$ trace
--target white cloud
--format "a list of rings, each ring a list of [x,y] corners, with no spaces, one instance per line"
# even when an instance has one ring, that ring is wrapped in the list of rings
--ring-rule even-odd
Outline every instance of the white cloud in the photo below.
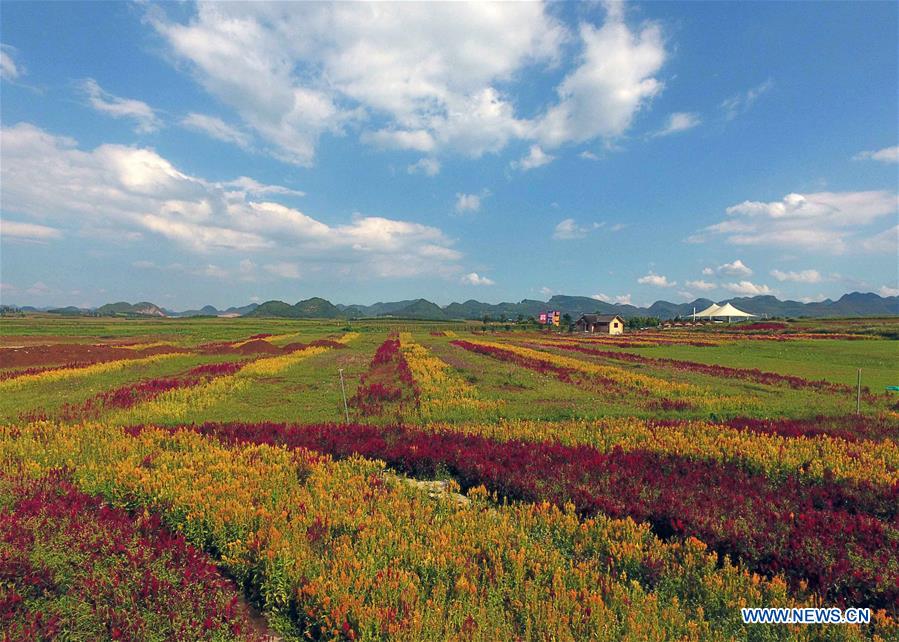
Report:
[[[694,294],[688,291],[683,290],[679,290],[677,293],[679,297],[686,301],[691,301],[696,298]]]
[[[473,155],[502,148],[510,136],[520,136],[523,125],[514,117],[512,107],[493,85],[511,79],[524,65],[555,60],[566,30],[538,4],[345,4],[305,3],[266,4],[211,3],[198,5],[196,16],[185,24],[167,21],[158,10],[149,15],[177,57],[188,60],[201,85],[231,107],[288,162],[311,164],[319,136],[327,132],[343,133],[346,123],[376,116],[388,126],[362,132],[374,144],[430,151],[434,146],[451,147]]]
[[[386,149],[393,149],[410,150],[422,152],[433,152],[436,146],[436,142],[431,134],[425,130],[410,131],[406,130],[391,130],[384,129],[373,132],[367,132],[362,135],[362,141]]]
[[[412,174],[421,173],[431,177],[435,176],[440,172],[441,166],[440,162],[438,160],[430,158],[422,158],[415,163],[409,165],[407,168],[408,173]]]
[[[718,266],[717,271],[720,274],[724,274],[732,276],[750,276],[754,272],[739,259],[735,260],[735,261]]]
[[[766,285],[757,285],[747,280],[743,280],[736,283],[728,283],[724,285],[724,288],[733,293],[749,296],[760,295],[767,295],[772,294],[775,292]]]
[[[861,241],[861,246],[864,251],[872,253],[891,253],[895,255],[899,252],[899,224]]]
[[[281,193],[288,189],[265,185],[244,177],[230,182],[215,182],[183,173],[152,150],[107,144],[90,151],[81,151],[74,140],[50,134],[30,124],[22,123],[0,130],[3,163],[0,167],[4,211],[32,217],[39,223],[65,222],[89,235],[93,229],[117,230],[122,234],[137,232],[154,235],[200,253],[236,250],[244,253],[265,250],[268,261],[311,262],[338,264],[365,278],[432,274],[455,279],[460,272],[461,254],[452,247],[452,241],[439,229],[414,222],[355,214],[349,222],[328,225],[286,205],[255,198],[256,194]]]
[[[773,80],[769,79],[759,85],[748,90],[734,95],[721,103],[721,107],[724,111],[726,120],[732,120],[739,115],[748,111],[760,97],[771,89],[774,85]]]
[[[886,191],[866,191],[862,192],[824,192],[804,194],[791,193],[778,202],[745,201],[727,208],[727,218],[721,222],[704,228],[693,240],[701,242],[712,236],[723,236],[729,244],[748,246],[780,246],[828,252],[837,254],[845,251],[859,229],[882,217],[896,212],[899,201],[896,194]]]
[[[465,275],[460,279],[462,283],[475,286],[490,286],[495,284],[495,282],[487,277],[481,276],[474,272],[472,272]]]
[[[710,267],[707,267],[702,270],[702,274],[705,276],[712,276],[716,273],[714,269]]]
[[[652,272],[651,272],[646,275],[637,279],[638,284],[650,285],[656,287],[660,287],[667,288],[676,286],[676,281],[668,281],[666,276],[662,275],[658,275]]]
[[[272,185],[264,184],[246,176],[242,176],[233,180],[220,183],[221,186],[235,191],[228,194],[231,195],[251,195],[255,196],[268,195],[305,196],[305,192],[278,185]]]
[[[544,152],[539,145],[532,145],[529,150],[528,154],[523,157],[519,160],[511,163],[512,168],[526,171],[546,165],[553,161],[555,157]]]
[[[698,113],[676,112],[670,115],[666,124],[662,129],[653,134],[654,137],[666,136],[691,129],[701,124],[701,119]]]
[[[24,72],[21,66],[16,63],[14,56],[16,52],[15,48],[4,44],[0,44],[0,77],[4,80],[13,81],[18,79]]]
[[[769,272],[774,278],[781,282],[787,281],[801,283],[819,283],[823,281],[823,277],[817,270],[809,269],[798,271],[783,271],[774,269]]]
[[[590,231],[603,227],[606,223],[593,223],[589,226],[585,225],[580,225],[572,218],[566,218],[561,221],[555,226],[552,238],[556,240],[570,240],[584,238]]]
[[[714,284],[703,280],[695,280],[693,281],[686,281],[685,285],[690,288],[697,290],[704,291],[709,291],[718,287]]]
[[[893,146],[874,151],[863,151],[853,157],[853,160],[874,160],[886,163],[899,163],[899,146]]]
[[[599,156],[592,152],[588,150],[584,150],[577,155],[582,159],[589,160],[599,160]]]
[[[580,24],[579,33],[582,48],[578,67],[568,74],[556,89],[559,101],[538,120],[535,127],[538,140],[549,147],[555,147],[570,142],[580,143],[598,137],[615,137],[624,133],[641,107],[662,90],[663,83],[654,77],[665,61],[666,53],[660,28],[653,24],[645,26],[637,33],[632,32],[625,23],[621,9],[609,10],[606,22],[599,28],[587,23]]]
[[[899,296],[899,287],[892,287],[884,285],[878,291],[879,295],[883,297],[888,297]]]
[[[247,151],[251,146],[250,136],[219,118],[214,116],[192,112],[180,120],[180,124],[189,129],[203,133],[217,140],[233,144]]]
[[[274,275],[282,278],[299,279],[301,276],[299,267],[296,263],[284,262],[279,262],[272,264],[267,264],[263,266],[265,270]]]
[[[542,286],[539,291],[543,296],[547,296],[548,297],[552,296],[556,292],[550,288],[546,286]]]
[[[481,196],[476,194],[456,193],[456,202],[454,208],[457,213],[462,214],[469,212],[478,212],[481,207]]]
[[[545,148],[623,134],[641,107],[661,90],[662,83],[654,77],[666,58],[661,29],[649,24],[633,31],[625,24],[623,9],[611,9],[601,27],[583,21],[573,35],[543,3],[272,3],[201,3],[186,22],[171,21],[158,5],[147,10],[147,17],[164,39],[178,62],[185,60],[201,86],[231,108],[271,147],[270,153],[287,162],[310,165],[320,136],[359,131],[362,140],[380,147],[411,149],[431,154],[449,150],[475,157],[503,149],[510,140],[535,141]],[[515,113],[515,84],[525,69],[536,74],[558,74],[560,68],[568,70],[557,88],[557,102],[531,119]]]
[[[58,229],[42,225],[13,221],[6,219],[0,219],[0,237],[39,241],[43,241],[61,238],[62,234]]]
[[[610,296],[602,293],[591,295],[591,298],[601,301],[625,305],[632,305],[632,294],[627,294],[614,296]]]
[[[122,98],[114,95],[101,88],[97,81],[90,77],[81,82],[81,88],[85,93],[91,106],[98,111],[102,112],[115,118],[128,118],[136,121],[135,131],[139,133],[151,133],[159,129],[162,123],[150,106],[140,100]]]

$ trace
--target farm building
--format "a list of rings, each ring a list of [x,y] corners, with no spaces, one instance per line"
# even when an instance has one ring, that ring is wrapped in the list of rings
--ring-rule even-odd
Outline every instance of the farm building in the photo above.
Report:
[[[580,317],[575,323],[577,330],[582,332],[597,333],[615,335],[623,333],[624,325],[624,321],[619,315],[607,315],[585,314]]]

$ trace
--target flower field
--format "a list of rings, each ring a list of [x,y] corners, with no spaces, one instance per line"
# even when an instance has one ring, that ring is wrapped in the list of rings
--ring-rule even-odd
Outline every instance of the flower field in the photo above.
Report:
[[[883,387],[895,378],[895,343],[847,334],[843,325],[828,332],[796,332],[770,324],[737,329],[679,329],[603,338],[528,332],[474,332],[462,325],[389,321],[342,323],[223,319],[119,323],[112,334],[101,319],[81,319],[76,343],[64,344],[52,319],[29,319],[2,327],[29,348],[0,348],[0,639],[247,640],[275,635],[286,640],[899,640],[899,414]],[[744,625],[739,609],[749,606],[871,608],[872,622],[860,625]],[[853,372],[858,366],[866,377],[857,416]]]

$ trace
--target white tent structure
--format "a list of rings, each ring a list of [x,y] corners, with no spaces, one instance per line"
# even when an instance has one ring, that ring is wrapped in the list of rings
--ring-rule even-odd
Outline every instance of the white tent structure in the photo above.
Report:
[[[694,319],[699,318],[711,318],[720,306],[714,303],[705,309],[697,313],[695,311],[693,315]]]
[[[701,318],[715,318],[726,317],[729,322],[731,318],[747,318],[757,316],[738,309],[728,302],[721,306],[713,304],[700,312],[694,314],[694,319]]]
[[[718,310],[712,315],[716,317],[727,317],[729,321],[732,317],[743,318],[755,317],[755,315],[742,311],[736,308],[729,303],[726,304],[718,308]]]

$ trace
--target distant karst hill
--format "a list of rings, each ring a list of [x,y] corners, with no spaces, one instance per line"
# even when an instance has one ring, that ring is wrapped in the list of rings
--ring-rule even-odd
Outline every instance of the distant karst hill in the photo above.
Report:
[[[166,314],[163,309],[150,302],[141,302],[133,304],[125,302],[118,302],[103,305],[96,309],[95,313],[102,316],[133,316],[137,315],[144,316],[157,316],[164,317]]]
[[[853,292],[834,300],[806,303],[790,300],[782,301],[773,296],[738,297],[718,301],[702,298],[686,303],[676,303],[660,300],[647,307],[611,303],[581,296],[555,295],[547,301],[525,299],[519,302],[486,303],[473,300],[441,306],[425,299],[380,302],[370,305],[336,305],[321,297],[314,297],[291,304],[278,300],[221,310],[209,305],[197,310],[178,312],[164,309],[150,302],[132,304],[125,302],[109,303],[96,309],[62,308],[42,308],[6,306],[24,312],[41,312],[64,315],[182,317],[201,316],[234,316],[292,318],[364,318],[381,317],[432,320],[473,319],[513,320],[535,316],[544,311],[557,310],[574,318],[586,313],[617,314],[625,318],[644,316],[662,318],[686,317],[715,303],[729,302],[738,308],[761,317],[866,317],[899,315],[899,296],[883,297],[877,294]]]

